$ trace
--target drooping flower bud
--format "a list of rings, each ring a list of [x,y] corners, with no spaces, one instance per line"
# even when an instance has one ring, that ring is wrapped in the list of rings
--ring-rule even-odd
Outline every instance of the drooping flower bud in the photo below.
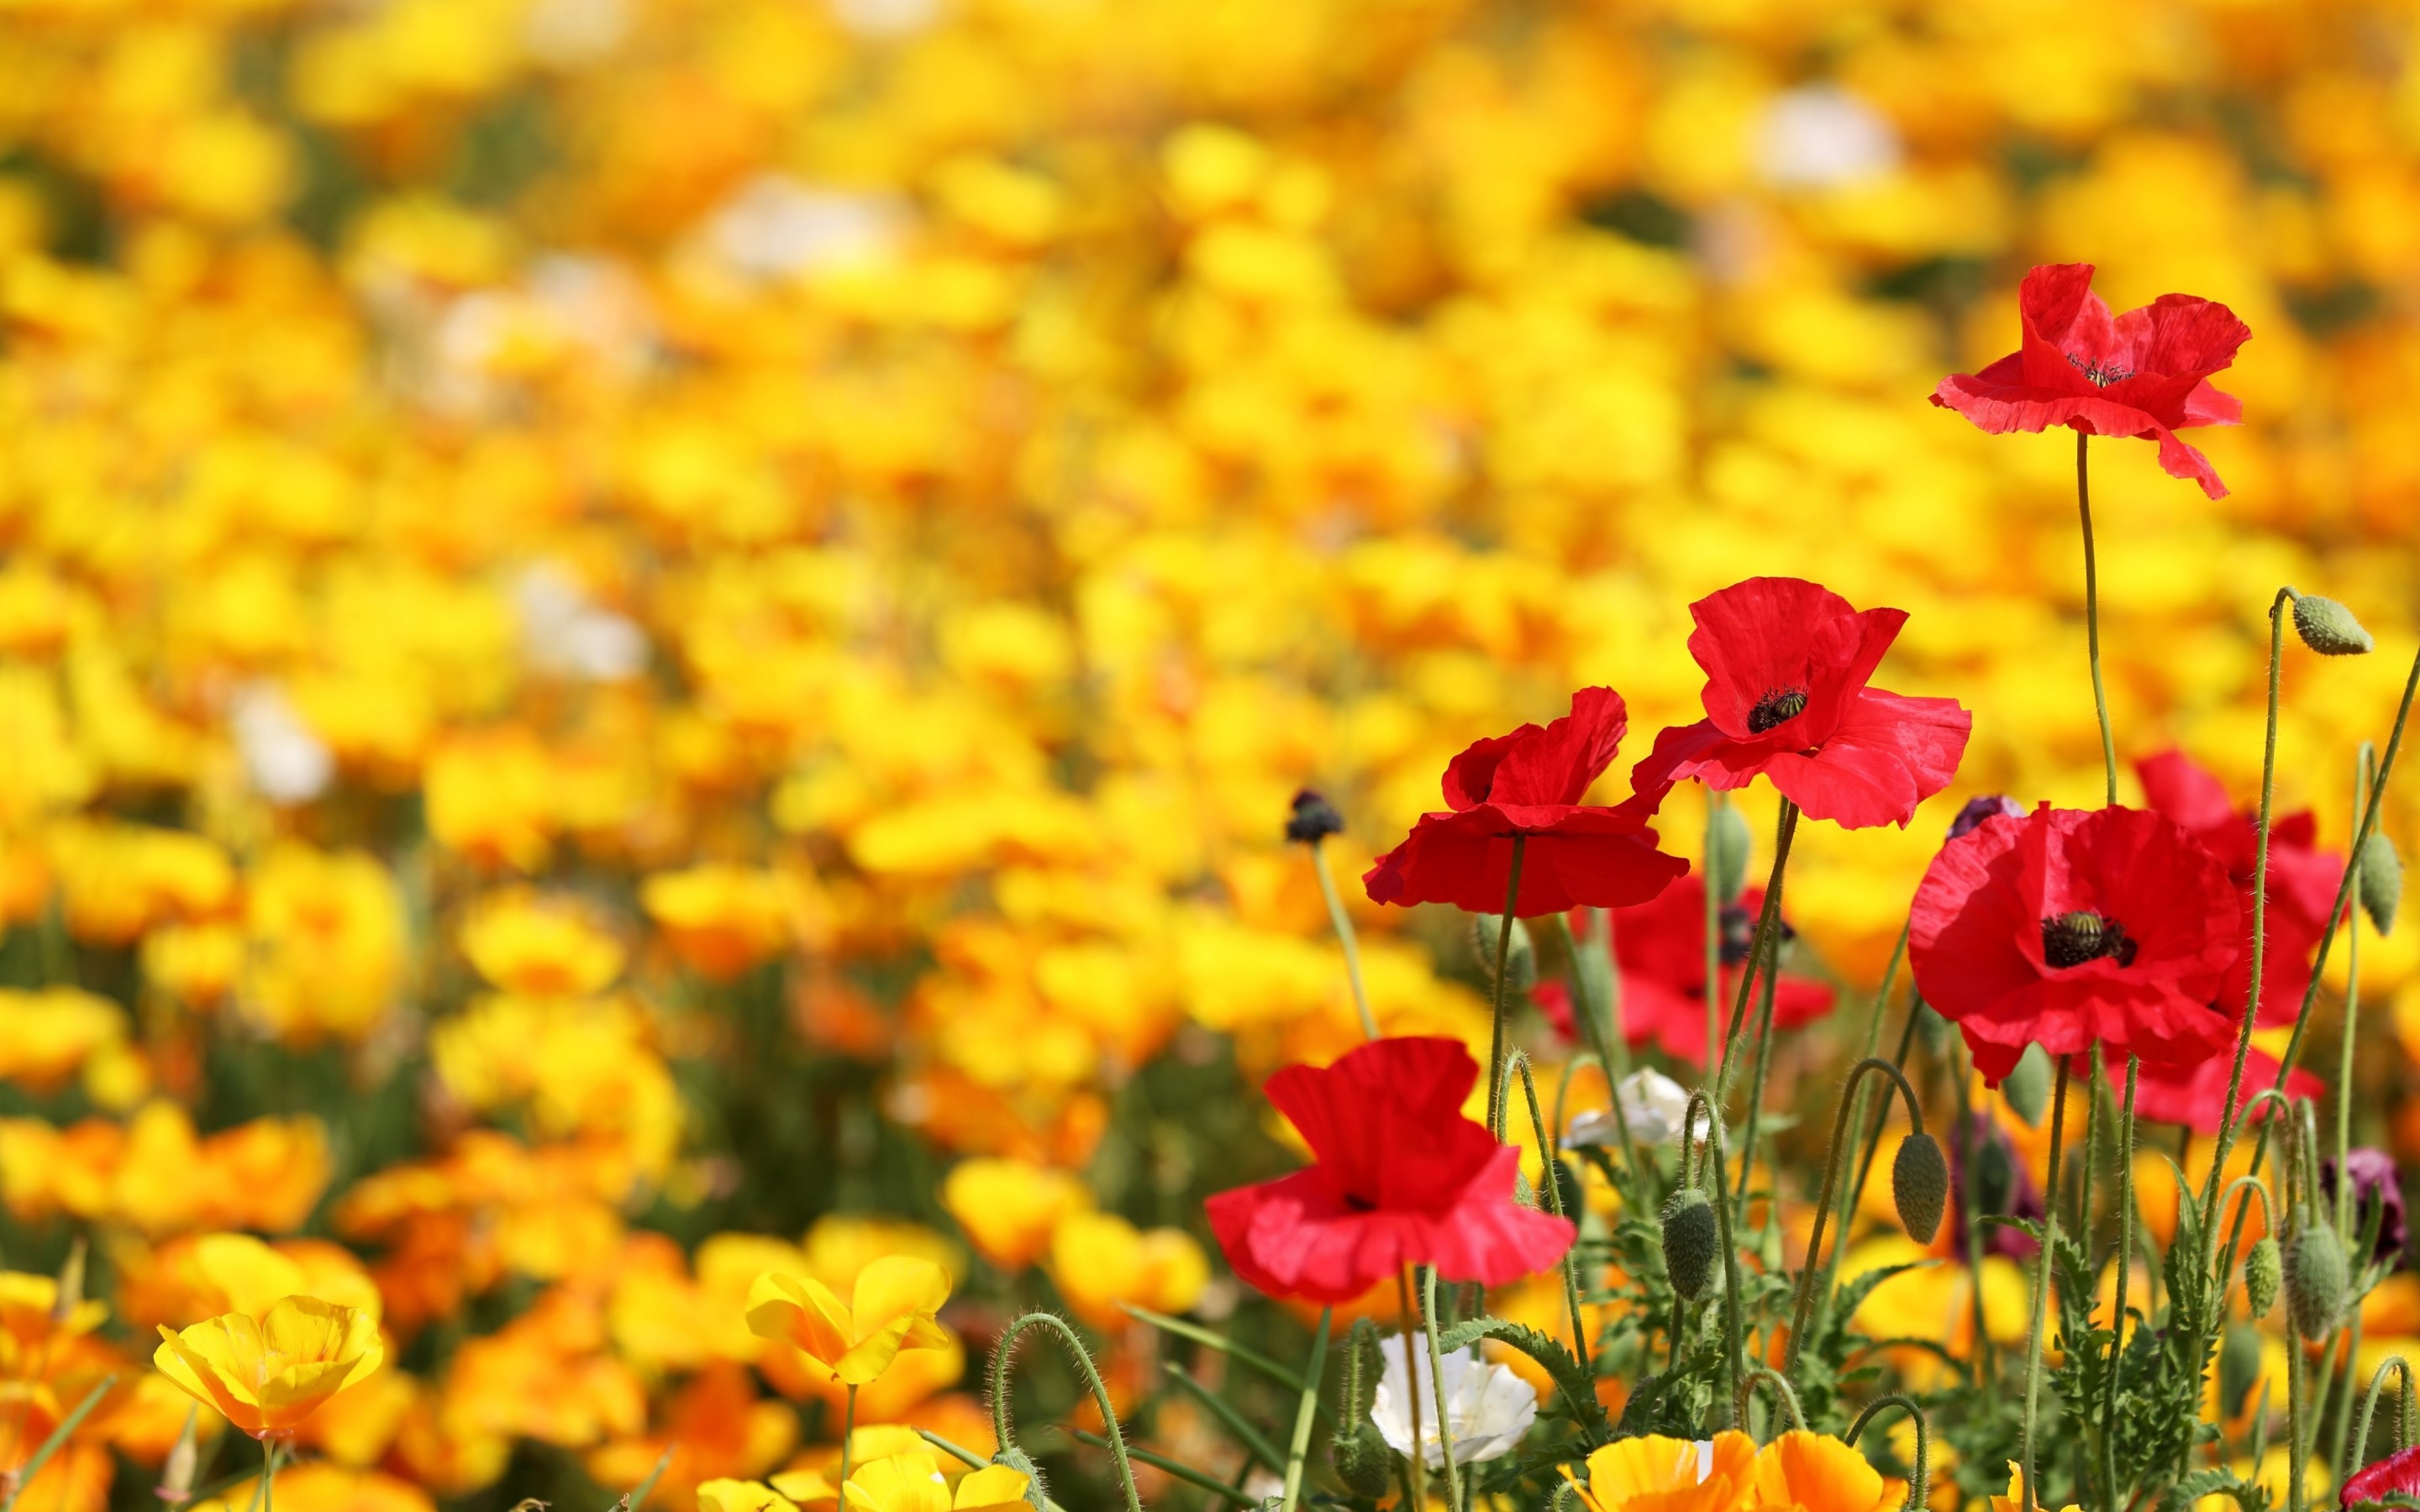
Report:
[[[2259,1331],[2246,1324],[2235,1324],[2226,1331],[2218,1359],[2218,1380],[2221,1406],[2230,1418],[2242,1411],[2245,1398],[2260,1378],[2262,1364],[2262,1348]]]
[[[2030,1126],[2039,1127],[2048,1102],[2052,1071],[2049,1055],[2038,1044],[2029,1044],[2015,1066],[2002,1082],[2000,1089],[2010,1109]]]
[[[2274,1236],[2263,1235],[2252,1247],[2246,1257],[2243,1273],[2246,1299],[2250,1316],[2256,1320],[2265,1317],[2274,1304],[2282,1283],[2283,1264],[2279,1244]]]
[[[1669,1278],[1676,1293],[1685,1301],[1696,1301],[1706,1294],[1713,1282],[1720,1243],[1717,1218],[1705,1193],[1695,1186],[1676,1191],[1665,1205],[1662,1214],[1662,1248]]]
[[[2299,637],[2309,649],[2325,656],[2365,655],[2374,649],[2374,639],[2344,604],[2320,595],[2295,595],[2292,615]]]
[[[1714,809],[1709,819],[1708,885],[1714,888],[1718,903],[1736,903],[1744,894],[1753,840],[1746,822],[1736,808],[1727,802]]]
[[[2290,1317],[2298,1332],[2305,1338],[2320,1339],[2332,1332],[2341,1313],[2349,1282],[2346,1255],[2334,1227],[2324,1222],[2305,1223],[2284,1254],[2284,1288]]]
[[[1940,1145],[1927,1133],[1914,1133],[1901,1141],[1893,1165],[1893,1198],[1902,1227],[1917,1243],[1930,1243],[1937,1232],[1944,1213],[1949,1186],[1949,1169]]]
[[[2360,858],[2359,887],[2362,904],[2372,923],[2381,935],[2391,933],[2403,883],[2403,865],[2395,844],[2381,832],[2374,832],[2364,844]]]
[[[1527,926],[1517,918],[1512,921],[1507,951],[1510,964],[1509,993],[1527,992],[1536,981],[1536,962],[1533,945]],[[1503,924],[1502,915],[1473,914],[1474,946],[1481,967],[1493,980],[1498,973],[1496,953]]]
[[[1315,844],[1328,837],[1342,832],[1344,826],[1341,814],[1321,794],[1310,789],[1302,789],[1295,795],[1284,833],[1289,842]]]
[[[198,1469],[197,1408],[189,1407],[188,1414],[178,1437],[163,1465],[162,1476],[154,1493],[170,1507],[179,1507],[192,1499],[193,1487]]]
[[[1006,1466],[1028,1478],[1023,1501],[1036,1512],[1047,1512],[1049,1503],[1042,1473],[1038,1466],[1021,1447],[1012,1443],[1000,1449],[991,1458],[990,1464]]]

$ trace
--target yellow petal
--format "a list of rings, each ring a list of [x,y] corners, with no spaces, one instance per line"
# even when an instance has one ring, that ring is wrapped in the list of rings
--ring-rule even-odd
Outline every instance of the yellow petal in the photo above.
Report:
[[[268,1313],[278,1300],[303,1291],[302,1267],[251,1235],[236,1233],[205,1234],[194,1242],[191,1261],[208,1283],[224,1296],[230,1310],[258,1318]]]
[[[697,1494],[700,1512],[798,1512],[795,1504],[772,1487],[760,1482],[724,1478],[706,1481],[698,1487]]]
[[[858,1470],[842,1489],[847,1506],[855,1512],[952,1512],[950,1495],[937,1461],[930,1454],[909,1452],[868,1463]]]
[[[947,1271],[926,1259],[896,1254],[876,1259],[861,1271],[855,1284],[851,1307],[853,1341],[861,1341],[900,1320],[932,1317],[947,1300],[952,1283]]]
[[[813,1278],[768,1271],[756,1278],[749,1292],[746,1316],[750,1331],[759,1336],[791,1344],[829,1366],[846,1353],[852,1341],[848,1315],[831,1290]]]
[[[994,1464],[978,1469],[960,1481],[954,1501],[954,1512],[987,1512],[1023,1504],[1031,1478],[1007,1465]]]

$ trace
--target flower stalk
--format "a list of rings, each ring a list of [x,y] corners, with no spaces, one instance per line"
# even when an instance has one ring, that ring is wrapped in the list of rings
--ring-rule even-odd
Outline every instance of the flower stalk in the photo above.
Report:
[[[1104,1434],[1116,1467],[1127,1512],[1141,1512],[1141,1504],[1116,1410],[1097,1367],[1079,1336],[1066,1320],[1047,1312],[1030,1312],[1016,1319],[1003,1332],[994,1350],[988,1378],[995,1441],[1003,1450],[1016,1445],[1011,1414],[1010,1368],[1015,1347],[1020,1335],[1030,1329],[1039,1329],[1057,1337],[1089,1387],[1103,1419]]]
[[[1515,833],[1512,839],[1506,894],[1494,959],[1494,983],[1486,1124],[1491,1134],[1501,1140],[1505,1130],[1503,1078],[1505,1062],[1507,999],[1511,974],[1511,943],[1524,862],[1527,835]]]
[[[2063,1128],[2071,1057],[2058,1057],[2053,1102],[2049,1165],[2044,1198],[2043,1235],[2037,1262],[2028,1335],[2022,1416],[2021,1443],[2023,1494],[2022,1512],[2036,1512],[2040,1505],[2039,1494],[2037,1430],[2043,1339],[2058,1224],[2058,1191],[2063,1155]]]
[[[2115,807],[2118,799],[2114,737],[2105,692],[2100,645],[2096,542],[2089,503],[2087,450],[2090,432],[2080,428],[2076,431],[2076,477],[2080,524],[2084,556],[2088,660],[2096,711],[2104,760],[2106,806]]]
[[[1804,1340],[1813,1317],[1814,1279],[1820,1270],[1819,1261],[1854,1105],[1854,1097],[1868,1073],[1880,1071],[1906,1102],[1914,1137],[1924,1135],[1922,1114],[1913,1088],[1900,1070],[1888,1061],[1870,1056],[1859,1061],[1845,1079],[1838,1103],[1832,1140],[1815,1209],[1815,1218],[1798,1284],[1790,1339],[1783,1367],[1784,1375],[1794,1382]]]

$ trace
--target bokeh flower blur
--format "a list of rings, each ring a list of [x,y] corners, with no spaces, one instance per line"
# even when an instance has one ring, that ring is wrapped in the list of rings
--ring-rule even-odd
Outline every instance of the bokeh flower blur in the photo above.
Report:
[[[0,7],[0,1470],[14,1473],[98,1382],[116,1379],[23,1490],[23,1512],[148,1507],[192,1402],[147,1364],[158,1333],[310,1294],[376,1319],[383,1363],[301,1422],[274,1497],[286,1512],[498,1512],[529,1496],[600,1507],[665,1462],[654,1505],[765,1505],[856,1464],[926,1452],[902,1423],[990,1454],[979,1362],[1011,1315],[1063,1306],[1100,1346],[1109,1394],[1171,1456],[1237,1470],[1220,1425],[1127,1308],[1187,1316],[1293,1360],[1315,1314],[1258,1298],[1216,1257],[1202,1199],[1306,1162],[1254,1089],[1282,1064],[1328,1062],[1363,1039],[1317,868],[1333,867],[1378,1029],[1488,1046],[1488,980],[1454,912],[1377,906],[1353,883],[1428,810],[1455,751],[1618,687],[1637,733],[1701,718],[1688,604],[1750,576],[1792,577],[1909,613],[1882,681],[1972,712],[1962,765],[1905,825],[1802,827],[1788,885],[1792,975],[1869,1001],[1945,829],[1978,794],[2079,808],[2102,794],[2067,437],[1985,434],[1924,399],[2007,352],[2027,268],[2084,261],[2116,310],[2179,289],[2226,303],[2255,333],[2222,378],[2245,423],[2192,434],[2231,492],[2215,501],[2120,440],[2092,449],[2105,665],[2127,804],[2147,804],[2133,763],[2179,749],[2244,807],[2257,793],[2270,594],[2284,582],[2348,603],[2389,647],[2420,630],[2420,22],[2364,0],[1984,0],[1958,6],[1718,0],[9,0]],[[2277,796],[2335,854],[2350,843],[2356,743],[2382,738],[2405,673],[2400,654],[2319,661],[2288,638]],[[830,1300],[906,1256],[953,1281],[886,1370],[856,1384],[747,1322],[759,1276]],[[2420,947],[2361,921],[2357,1142],[2420,1156]],[[2022,1341],[2023,1288],[1998,1257],[1890,1279],[1863,1304],[1874,1335]],[[1774,1057],[1767,1106],[1822,1108],[1781,1135],[1784,1193],[1804,1207],[1862,1011],[1795,1028]],[[2364,1305],[2358,1375],[2420,1332],[2420,1278],[2394,1275]],[[1034,1415],[1104,1427],[1078,1374],[1032,1343]],[[1038,1437],[1067,1507],[1109,1505],[1100,1461],[1070,1436]],[[241,1506],[252,1448],[203,1416],[201,1489]],[[1876,1184],[1842,1273],[1915,1259]],[[1703,861],[1706,795],[1688,785],[1656,821],[1664,850]],[[1282,829],[1299,789],[1324,793],[1345,827],[1308,852]],[[2044,1131],[1976,1086],[2022,1173],[2042,1167]],[[1516,1027],[1548,1087],[1574,1050],[1526,1007]],[[1737,791],[1762,877],[1776,795]],[[1640,1052],[1693,1083],[1694,1023]],[[2146,1152],[2146,1222],[2174,1225],[2173,1179]],[[1537,1282],[1495,1304],[1551,1319],[1562,1299]],[[2412,849],[2410,786],[2387,794],[2385,833]],[[2334,995],[2307,1063],[2335,1065]],[[1625,760],[1585,801],[1627,798]],[[86,1242],[79,1296],[53,1281]]]

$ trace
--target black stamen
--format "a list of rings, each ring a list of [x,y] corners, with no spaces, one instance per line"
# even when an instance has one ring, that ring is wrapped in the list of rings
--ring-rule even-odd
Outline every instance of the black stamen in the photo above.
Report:
[[[2096,386],[2103,388],[2133,376],[2133,369],[2118,367],[2105,367],[2097,362],[2088,363],[2085,360],[2072,354],[2068,354],[2067,359],[2071,364],[2081,370],[2087,380]]]
[[[2121,967],[2133,964],[2137,948],[2119,922],[2089,910],[2079,910],[2041,920],[2042,947],[2046,962],[2055,968],[2073,967],[2099,959],[2115,959]]]
[[[1751,708],[1747,722],[1751,733],[1763,733],[1802,714],[1807,706],[1808,695],[1805,689],[1791,688],[1769,691]]]

